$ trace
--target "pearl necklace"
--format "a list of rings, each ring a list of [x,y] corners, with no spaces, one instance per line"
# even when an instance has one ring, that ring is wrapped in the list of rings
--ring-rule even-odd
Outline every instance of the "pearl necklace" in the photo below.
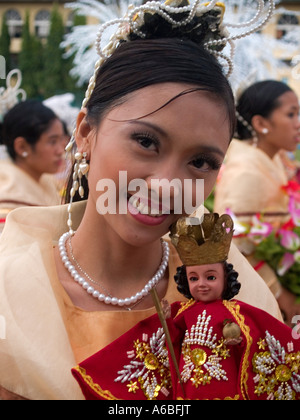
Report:
[[[141,291],[129,298],[121,299],[111,296],[107,296],[100,292],[90,285],[83,276],[80,275],[69,259],[66,247],[66,242],[71,235],[67,231],[60,239],[58,245],[61,259],[65,267],[69,272],[72,277],[87,293],[100,301],[108,305],[112,305],[122,307],[130,307],[125,309],[131,310],[130,306],[136,306],[136,304],[147,296],[154,287],[161,281],[164,276],[168,266],[169,256],[169,247],[166,241],[162,241],[163,255],[163,259],[157,272]]]

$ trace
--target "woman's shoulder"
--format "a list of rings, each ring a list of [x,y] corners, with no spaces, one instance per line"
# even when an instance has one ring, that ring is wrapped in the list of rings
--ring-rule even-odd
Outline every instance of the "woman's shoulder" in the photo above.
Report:
[[[0,240],[0,245],[1,253],[4,252],[10,253],[12,248],[15,249],[26,244],[33,242],[37,242],[44,243],[46,239],[47,239],[53,242],[58,242],[59,238],[68,229],[67,224],[68,216],[67,209],[68,205],[58,205],[60,206],[46,207],[26,207],[18,208],[9,213],[6,222],[4,230]],[[86,203],[85,201],[73,204],[74,210],[74,225],[76,229],[78,227],[85,211]]]

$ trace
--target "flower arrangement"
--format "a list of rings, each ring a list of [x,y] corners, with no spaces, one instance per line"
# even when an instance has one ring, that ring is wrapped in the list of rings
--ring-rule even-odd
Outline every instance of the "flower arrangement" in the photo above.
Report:
[[[250,224],[241,223],[229,209],[227,212],[233,218],[235,225],[235,237],[246,237],[255,244],[255,256],[260,262],[259,266],[266,263],[276,272],[279,279],[283,286],[297,296],[300,302],[300,185],[292,180],[287,186],[283,187],[289,197],[289,209],[290,219],[284,224],[280,228],[276,228],[264,220],[267,215],[261,214],[254,215]]]

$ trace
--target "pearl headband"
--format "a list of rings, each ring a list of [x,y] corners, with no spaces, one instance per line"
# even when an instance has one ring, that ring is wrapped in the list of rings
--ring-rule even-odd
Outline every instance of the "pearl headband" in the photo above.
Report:
[[[22,81],[22,75],[19,69],[15,69],[10,72],[7,77],[6,82],[6,88],[0,88],[0,121],[2,121],[6,113],[21,101],[22,102],[26,100],[26,92],[20,88]],[[16,80],[13,82],[14,78]]]
[[[90,80],[83,103],[82,108],[86,107],[95,87],[98,72],[103,63],[112,55],[122,42],[132,42],[136,39],[146,39],[176,37],[183,37],[202,45],[220,60],[224,62],[227,69],[226,77],[229,78],[233,71],[234,41],[248,36],[260,30],[271,18],[275,9],[274,0],[257,0],[257,13],[250,21],[240,24],[224,23],[225,5],[217,0],[211,0],[204,4],[200,0],[196,0],[190,5],[187,0],[167,0],[164,4],[159,1],[151,1],[136,7],[130,5],[124,18],[112,20],[100,26],[96,39],[96,49],[100,59],[96,62],[94,73]],[[107,45],[102,47],[103,34],[111,27],[118,25],[116,32],[112,35]],[[71,151],[75,143],[74,133],[66,149],[67,153]],[[230,52],[229,56],[222,52],[226,46],[230,45]],[[204,21],[207,28],[205,32],[201,31]],[[232,28],[237,32],[231,35],[228,28]],[[163,27],[164,31],[160,36],[159,30]],[[267,12],[265,12],[265,4],[267,4]],[[166,36],[165,28],[169,29]],[[154,19],[156,24],[151,24]]]

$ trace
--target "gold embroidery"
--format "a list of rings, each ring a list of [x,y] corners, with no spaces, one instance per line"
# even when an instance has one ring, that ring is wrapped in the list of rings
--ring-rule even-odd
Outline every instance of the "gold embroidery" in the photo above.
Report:
[[[107,390],[103,390],[100,386],[99,384],[94,383],[94,382],[91,376],[87,375],[86,370],[78,366],[74,368],[81,376],[87,385],[98,395],[102,398],[106,400],[120,400],[111,394],[111,392]]]
[[[229,397],[229,396],[224,398],[224,401],[235,401],[240,400],[240,396],[238,395],[233,396],[235,397]],[[179,401],[181,401],[185,400],[181,397],[178,397],[177,400]],[[221,401],[221,399],[215,398],[212,400],[217,401]],[[195,401],[199,401],[199,399],[192,399]],[[184,399],[186,400],[191,400],[189,399]],[[204,400],[208,401],[208,399],[206,399]]]
[[[250,327],[245,324],[245,320],[244,316],[240,314],[240,307],[236,301],[223,301],[224,306],[227,308],[234,317],[246,338],[247,344],[245,353],[243,359],[242,363],[241,376],[241,390],[243,398],[249,400],[248,387],[247,385],[248,377],[249,360],[251,347],[253,342],[252,338],[250,334]]]
[[[134,395],[139,388],[138,384],[137,386],[137,381],[133,382],[132,380],[130,383],[130,384],[127,385],[128,389],[129,394],[130,393],[134,393]]]
[[[292,353],[293,349],[292,343],[288,343],[288,353],[286,350],[275,337],[270,335],[267,330],[265,339],[260,341],[265,343],[264,348],[268,347],[268,350],[260,353],[255,353],[252,361],[254,373],[258,373],[254,379],[255,387],[255,393],[259,396],[266,393],[269,400],[296,400],[296,394],[300,389],[300,375],[298,374],[300,367],[300,352]]]
[[[175,317],[175,318],[195,304],[197,302],[193,299],[191,299],[187,302],[183,302],[181,303],[181,307]]]
[[[143,334],[143,339],[134,341],[133,346],[134,350],[127,352],[128,358],[133,360],[129,364],[125,365],[122,370],[118,372],[118,376],[114,381],[123,383],[130,382],[127,384],[128,392],[136,393],[137,389],[141,389],[148,400],[155,400],[161,392],[164,396],[168,396],[172,387],[168,353],[165,343],[165,336],[162,328],[158,328],[160,329],[149,338],[147,334]]]
[[[198,316],[196,325],[192,326],[190,331],[186,331],[182,347],[182,353],[185,364],[182,371],[182,379],[185,384],[190,380],[197,389],[201,385],[209,385],[213,379],[219,380],[228,380],[226,372],[222,369],[221,360],[231,356],[228,349],[227,349],[223,338],[217,341],[217,334],[213,334],[213,327],[209,326],[212,317],[211,315],[207,316],[206,309]],[[209,357],[203,347],[210,349],[212,353]],[[192,348],[190,347],[198,344],[199,347]]]

